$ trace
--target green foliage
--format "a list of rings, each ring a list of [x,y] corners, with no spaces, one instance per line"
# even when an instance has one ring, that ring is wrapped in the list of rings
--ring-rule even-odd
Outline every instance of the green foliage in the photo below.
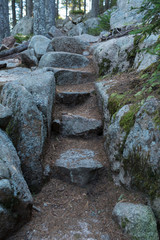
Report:
[[[15,38],[17,43],[22,43],[23,41],[27,41],[33,36],[31,35],[26,35],[18,34],[13,37]]]
[[[144,13],[143,21],[142,25],[139,29],[132,32],[132,34],[138,34],[138,36],[144,39],[152,34],[158,34],[160,29],[160,1],[158,0],[144,0],[144,1],[138,12]],[[160,57],[160,39],[157,39],[159,40],[150,47],[146,49],[145,50],[151,54],[156,55]],[[152,79],[156,80],[160,75],[160,62],[151,77]]]
[[[105,30],[108,31],[110,30],[110,21],[111,13],[112,12],[108,11],[108,14],[103,14],[99,16],[99,25],[95,28],[89,29],[88,33],[92,35],[98,36],[101,32]]]
[[[82,10],[72,10],[71,9],[70,14],[84,14],[84,11]]]

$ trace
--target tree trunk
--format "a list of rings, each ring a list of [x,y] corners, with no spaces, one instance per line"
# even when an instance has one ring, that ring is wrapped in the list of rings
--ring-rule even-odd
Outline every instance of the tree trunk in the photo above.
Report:
[[[86,0],[84,0],[84,15],[86,12]]]
[[[46,31],[48,32],[51,27],[54,26],[55,26],[55,0],[45,0],[45,8],[46,24]]]
[[[56,7],[56,12],[55,17],[58,18],[59,14],[59,0],[57,0]]]
[[[105,0],[105,10],[109,9],[109,0]]]
[[[81,0],[79,0],[78,3],[79,6],[79,10],[81,10]]]
[[[99,13],[103,13],[104,8],[103,5],[103,0],[99,0]]]
[[[15,0],[12,0],[12,18],[13,28],[16,24],[16,15],[15,4]]]
[[[9,16],[8,5],[8,1],[4,0],[1,0],[0,3],[0,44],[2,40],[2,39],[10,35],[9,24]]]
[[[28,17],[32,17],[33,15],[33,1],[31,0],[26,0],[26,14]]]
[[[68,0],[66,0],[66,19],[68,15]]]
[[[20,18],[23,18],[23,0],[20,0]]]
[[[99,0],[92,0],[92,17],[97,17],[99,12]]]
[[[72,12],[73,11],[75,11],[76,7],[76,0],[73,0]]]
[[[44,35],[46,34],[46,30],[45,15],[45,0],[34,0],[34,28],[33,26],[34,35]]]

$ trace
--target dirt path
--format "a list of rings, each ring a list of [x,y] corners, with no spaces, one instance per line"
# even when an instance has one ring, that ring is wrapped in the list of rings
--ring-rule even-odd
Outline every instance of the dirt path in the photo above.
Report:
[[[88,149],[94,151],[98,161],[101,162],[104,168],[100,171],[98,180],[92,182],[83,188],[60,180],[53,177],[49,182],[45,184],[41,192],[34,196],[34,206],[38,209],[33,211],[33,215],[31,221],[20,229],[16,234],[7,240],[78,240],[76,239],[85,240],[130,240],[128,236],[124,235],[112,218],[112,211],[115,205],[119,201],[123,201],[139,203],[144,203],[145,200],[136,192],[130,192],[120,187],[114,185],[109,168],[109,163],[103,148],[103,136],[98,136],[86,139],[82,138],[65,138],[60,135],[56,136],[52,135],[50,140],[47,145],[45,152],[43,161],[45,165],[49,163],[51,170],[54,166],[55,160],[59,158],[62,152],[72,149]],[[89,118],[102,119],[98,109],[96,97],[94,90],[94,83],[88,83],[84,84],[67,86],[57,86],[57,92],[61,92],[88,91],[92,92],[91,96],[82,104],[72,107],[57,103],[54,112],[54,118],[60,118],[63,113],[80,115]]]

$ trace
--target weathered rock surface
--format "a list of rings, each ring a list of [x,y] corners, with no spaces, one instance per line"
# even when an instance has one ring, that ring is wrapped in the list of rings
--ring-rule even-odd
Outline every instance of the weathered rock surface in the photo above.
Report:
[[[74,38],[78,39],[84,42],[91,43],[97,42],[99,40],[99,36],[94,36],[87,34],[83,34],[79,36],[75,36]]]
[[[160,222],[160,197],[155,198],[151,203],[151,206],[156,218],[159,224]]]
[[[45,54],[48,46],[51,40],[44,36],[40,35],[37,35],[33,36],[30,42],[28,47],[29,49],[33,48],[35,52],[36,57],[39,59]]]
[[[12,115],[12,111],[7,107],[4,107],[1,103],[0,105],[0,128],[5,129],[7,126],[10,120]]]
[[[95,135],[99,135],[102,134],[102,122],[101,120],[93,119],[86,118],[78,115],[62,115],[62,135],[65,136],[80,136],[87,137]]]
[[[47,132],[50,133],[52,115],[52,111],[55,94],[55,89],[54,74],[51,72],[45,72],[45,70],[40,70],[30,73],[32,74],[27,73],[20,76],[18,75],[14,75],[14,81],[5,85],[2,90],[1,95],[2,104],[6,106],[10,107],[13,113],[13,118],[8,125],[7,130],[17,150],[19,156],[22,163],[22,169],[25,178],[29,186],[32,190],[37,191],[41,189],[42,183],[42,164],[40,160],[41,155],[43,151],[43,147],[47,136]],[[11,73],[11,78],[13,77]],[[19,80],[15,80],[19,78]]]
[[[93,18],[95,17],[91,18],[90,18],[85,21],[85,27],[88,29],[86,30],[90,29],[93,29],[97,27],[98,27],[99,23],[99,18]]]
[[[139,9],[143,2],[143,0],[135,1],[137,0],[118,0],[117,3],[117,10],[112,12],[110,21],[111,29],[125,27],[123,26],[134,25],[142,22],[142,17],[143,17],[142,13],[137,14],[138,7]]]
[[[36,56],[35,55],[34,49],[28,49],[26,50],[20,54],[22,61],[23,64],[30,68],[30,67],[37,66],[38,64],[38,60]]]
[[[77,70],[71,69],[70,70],[57,68],[54,72],[55,72],[55,77],[57,85],[65,85],[72,84],[70,85],[82,84],[88,82],[92,82],[94,81],[96,77],[96,73],[84,71]]]
[[[128,203],[117,203],[113,211],[113,215],[116,221],[123,230],[124,232],[129,234],[131,237],[131,239],[144,240],[157,240],[159,239],[158,234],[156,222],[154,215],[150,207],[149,207],[145,205]]]
[[[33,18],[28,18],[26,15],[24,18],[20,19],[16,25],[13,29],[11,35],[12,33],[12,37],[13,36],[19,33],[24,35],[28,35],[33,34]]]
[[[120,38],[108,40],[108,41],[100,43],[95,45],[93,53],[95,61],[99,70],[99,75],[104,75],[108,73],[114,73],[126,71],[131,65],[130,61],[128,57],[129,51],[130,53],[133,48],[134,38],[131,34],[130,36],[125,36]]]
[[[135,186],[142,191],[148,194],[153,196],[159,194],[159,179],[160,170],[159,166],[160,160],[160,144],[159,146],[160,138],[160,133],[158,120],[159,118],[159,111],[160,103],[157,99],[153,98],[147,100],[140,108],[136,115],[135,120],[133,123],[133,127],[130,127],[129,132],[127,132],[121,122],[122,117],[128,116],[124,114],[132,114],[132,105],[126,105],[121,108],[115,115],[111,117],[108,107],[108,103],[109,95],[107,92],[110,87],[114,82],[110,80],[110,85],[108,82],[96,83],[96,89],[99,100],[100,105],[103,112],[104,118],[104,128],[105,144],[105,148],[107,152],[113,173],[113,177],[116,184],[121,184],[127,187]],[[124,123],[128,125],[128,122]]]
[[[79,54],[68,53],[64,52],[48,52],[50,53],[46,53],[41,59],[39,63],[39,68],[46,67],[63,68],[79,68],[87,66],[89,64],[89,60],[85,57]]]
[[[9,37],[4,38],[2,42],[2,45],[4,45],[8,48],[12,48],[14,45],[16,41],[16,40],[13,36],[9,36]]]
[[[56,101],[63,104],[71,106],[74,106],[80,104],[84,102],[90,97],[91,93],[92,92],[57,92],[56,97]]]
[[[78,185],[83,186],[84,186],[91,181],[96,179],[97,175],[97,171],[103,167],[101,163],[96,160],[95,159],[95,154],[92,150],[84,149],[71,149],[61,154],[59,159],[56,160],[55,165],[55,174],[60,175],[58,176],[66,181],[69,181]]]
[[[82,34],[87,33],[87,30],[85,25],[82,21],[81,23],[76,24],[78,25],[73,25],[73,28],[72,29],[68,31],[67,35],[70,36],[78,36]]]
[[[154,55],[144,51],[140,51],[142,52],[137,52],[134,63],[134,67],[139,69],[136,70],[139,71],[140,71],[145,69],[153,63],[157,61],[158,60],[158,56],[156,55]],[[159,35],[154,35],[152,34],[141,43],[139,44],[139,48],[140,50],[145,49],[153,45],[158,39]]]
[[[77,39],[73,37],[68,37],[64,36],[66,37],[55,37],[50,43],[48,47],[47,51],[49,50],[50,51],[65,52],[76,53],[80,54],[87,48],[88,44],[79,39]]]
[[[52,38],[57,37],[63,36],[65,35],[61,32],[62,31],[54,26],[52,26],[49,31],[48,33]]]
[[[6,134],[0,129],[0,147],[1,145],[0,157],[1,161],[0,162],[0,239],[3,239],[13,231],[14,231],[21,226],[30,219],[31,215],[31,211],[32,205],[33,200],[27,185],[22,175],[20,164],[20,161],[18,157],[15,149],[12,143]]]

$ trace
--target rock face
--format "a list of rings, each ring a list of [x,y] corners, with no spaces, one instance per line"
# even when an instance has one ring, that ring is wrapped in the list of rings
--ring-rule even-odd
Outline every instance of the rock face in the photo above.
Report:
[[[15,149],[12,143],[9,139],[7,135],[0,129],[0,147],[1,145],[0,157],[1,161],[0,162],[0,239],[3,239],[13,231],[17,229],[30,219],[31,215],[31,211],[32,205],[33,200],[27,185],[22,175],[20,164],[20,161],[18,157]]]
[[[158,60],[158,56],[157,55],[153,55],[144,51],[140,51],[142,52],[137,52],[134,63],[134,67],[137,68],[137,71],[140,71],[145,69],[150,66],[150,65]],[[139,48],[140,50],[145,49],[149,47],[155,43],[158,39],[159,35],[154,35],[152,34],[141,43],[139,44]]]
[[[55,167],[55,173],[53,174],[58,174],[60,178],[64,179],[65,181],[69,181],[76,184],[81,186],[85,186],[88,182],[95,180],[97,176],[97,171],[103,167],[101,163],[95,160],[95,154],[93,151],[86,149],[72,149],[67,151],[60,155],[60,158],[56,160]]]
[[[65,136],[82,136],[87,137],[95,135],[99,135],[102,134],[102,122],[101,120],[93,119],[86,118],[78,115],[63,115],[62,118],[62,135]]]
[[[133,25],[137,24],[142,22],[142,17],[143,17],[142,13],[138,14],[137,13],[137,9],[135,8],[140,8],[143,2],[143,0],[135,1],[137,0],[118,0],[117,3],[117,10],[111,13],[111,17],[110,21],[111,29],[117,28],[121,28],[126,26]]]
[[[76,53],[80,54],[87,48],[88,44],[80,40],[73,37],[55,37],[51,42],[48,47],[49,51],[66,52]]]
[[[63,36],[64,35],[59,29],[54,26],[52,26],[49,31],[48,33],[52,38],[57,37]]]
[[[77,70],[71,69],[70,70],[64,69],[58,68],[60,69],[55,69],[55,77],[57,85],[77,84],[82,84],[87,82],[91,82],[95,79],[96,75],[95,73],[91,72]]]
[[[8,126],[7,131],[13,142],[16,148],[21,161],[23,174],[29,186],[32,190],[37,192],[41,189],[43,176],[42,173],[42,164],[40,158],[43,151],[43,147],[47,136],[47,132],[50,133],[52,115],[52,110],[54,101],[55,93],[55,87],[54,76],[52,72],[46,72],[43,70],[39,70],[29,74],[29,73],[19,76],[19,80],[15,81],[5,84],[1,93],[2,105],[10,107],[13,113],[13,117]]]
[[[87,66],[89,64],[89,60],[85,57],[81,55],[77,54],[62,52],[48,52],[50,53],[46,53],[41,59],[39,63],[39,66],[40,68],[45,67],[65,68],[79,68]]]
[[[35,55],[34,49],[28,49],[26,50],[19,55],[21,55],[22,63],[26,65],[26,66],[30,68],[30,67],[37,66],[38,64],[38,60],[36,56]]]
[[[133,48],[134,42],[134,38],[131,34],[131,36],[125,36],[120,38],[108,40],[108,41],[100,43],[96,45],[95,44],[94,50],[93,52],[95,61],[99,70],[99,75],[104,75],[108,73],[114,73],[126,71],[131,65],[130,61],[128,57],[129,52],[131,52]]]
[[[60,92],[58,93],[57,93],[56,97],[56,101],[63,104],[71,106],[74,106],[82,103],[86,101],[85,100],[89,98],[91,94],[90,92]]]
[[[139,204],[125,203],[117,203],[113,211],[113,215],[116,221],[124,231],[124,232],[129,234],[131,237],[131,239],[144,240],[157,240],[159,239],[157,229],[156,221],[153,213],[150,207],[143,205]]]
[[[0,128],[5,129],[7,126],[10,120],[12,115],[12,111],[7,107],[4,107],[4,106],[0,104]]]
[[[79,35],[87,33],[87,30],[84,23],[82,22],[76,25],[73,25],[73,27],[69,32],[68,30],[68,34],[67,32],[68,36],[79,36]]]
[[[160,159],[160,144],[159,146],[160,138],[160,132],[158,118],[159,120],[159,111],[160,103],[157,99],[153,98],[147,100],[141,107],[139,106],[125,105],[117,112],[111,118],[111,114],[109,111],[109,101],[110,97],[107,91],[114,82],[112,82],[105,84],[104,88],[102,83],[96,83],[96,89],[101,107],[104,117],[104,131],[105,141],[104,145],[111,164],[111,168],[113,173],[113,177],[116,184],[121,184],[129,188],[132,186],[136,186],[137,188],[151,196],[158,195],[159,193],[160,167],[159,169]],[[137,108],[137,113],[133,122],[131,126],[128,125],[127,117],[133,115],[133,108]]]
[[[28,35],[33,34],[33,18],[28,18],[26,15],[25,17],[19,20],[19,21],[13,29],[11,35],[12,33],[12,37],[13,36],[19,33],[24,35]]]
[[[39,59],[45,54],[48,46],[50,42],[50,38],[49,40],[47,37],[40,35],[37,35],[33,36],[30,42],[28,47],[29,49],[33,48],[35,52],[36,57]]]
[[[90,18],[85,21],[85,27],[88,29],[86,30],[90,29],[93,29],[97,27],[98,27],[99,23],[99,19],[97,18],[93,18],[95,17],[91,18]]]

